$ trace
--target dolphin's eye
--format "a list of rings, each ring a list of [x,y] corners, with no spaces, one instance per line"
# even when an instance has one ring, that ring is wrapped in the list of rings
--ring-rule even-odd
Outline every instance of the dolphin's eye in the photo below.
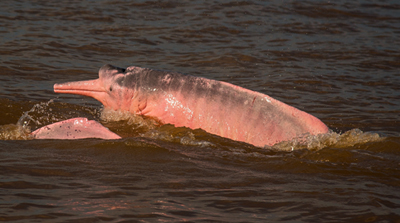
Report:
[[[110,86],[109,90],[111,93],[113,89],[112,86]]]

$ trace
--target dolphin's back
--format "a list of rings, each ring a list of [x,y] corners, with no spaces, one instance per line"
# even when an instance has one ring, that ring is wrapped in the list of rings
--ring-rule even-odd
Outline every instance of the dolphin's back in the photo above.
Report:
[[[136,79],[138,88],[143,93],[148,95],[148,100],[157,102],[151,103],[154,107],[148,115],[153,116],[165,123],[173,124],[178,127],[184,126],[193,129],[200,128],[208,132],[235,140],[250,143],[257,146],[272,145],[278,142],[292,139],[308,133],[313,134],[325,133],[329,130],[321,121],[313,116],[261,93],[249,90],[224,82],[212,80],[200,77],[196,77],[179,73],[153,70],[144,68]]]

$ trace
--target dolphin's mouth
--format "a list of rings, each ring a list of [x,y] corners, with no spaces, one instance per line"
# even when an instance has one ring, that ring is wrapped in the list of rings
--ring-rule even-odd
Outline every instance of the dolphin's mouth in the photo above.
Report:
[[[92,97],[98,100],[101,95],[106,92],[106,91],[97,78],[96,80],[80,81],[63,83],[54,85],[54,92],[57,93],[61,93],[72,94],[88,96]]]
[[[104,92],[106,91],[98,90],[92,90],[76,89],[62,89],[58,86],[55,86],[59,84],[57,84],[55,85],[54,86],[54,92],[57,93],[66,93],[75,94],[79,94],[79,92]]]

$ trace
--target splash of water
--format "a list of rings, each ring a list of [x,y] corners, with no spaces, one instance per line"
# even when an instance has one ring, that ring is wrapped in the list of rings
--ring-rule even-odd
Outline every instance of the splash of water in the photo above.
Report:
[[[274,145],[266,148],[275,150],[286,151],[292,151],[305,148],[309,150],[319,150],[327,147],[331,147],[342,148],[351,147],[357,144],[362,144],[370,142],[374,142],[379,141],[385,138],[378,135],[380,134],[369,132],[364,132],[359,129],[353,129],[341,134],[330,131],[329,133],[317,135],[309,135],[301,138],[283,142]]]
[[[134,126],[134,128],[142,128],[146,130],[150,130],[155,128],[155,127],[160,125],[160,123],[156,120],[148,118],[138,115],[136,115],[126,111],[119,111],[121,110],[116,111],[107,108],[103,108],[100,115],[100,119],[105,122],[114,122],[125,121],[127,125]]]
[[[32,139],[34,138],[30,135],[30,131],[31,132],[29,127],[25,127],[17,124],[7,124],[9,125],[4,125],[0,126],[0,140],[25,140]]]
[[[26,140],[33,139],[33,136],[30,134],[32,126],[42,125],[42,123],[37,119],[33,117],[30,113],[44,113],[53,109],[47,107],[55,100],[51,99],[51,100],[47,102],[43,102],[36,104],[28,111],[24,112],[17,122],[16,124],[9,124],[0,126],[0,140]]]
[[[47,102],[43,102],[36,104],[28,111],[24,112],[22,116],[20,118],[17,123],[17,125],[21,126],[24,128],[28,127],[31,121],[35,124],[38,125],[42,125],[42,123],[37,119],[31,118],[33,117],[29,115],[29,113],[36,112],[45,113],[46,109],[49,105],[49,104],[54,102],[54,99],[52,99]],[[47,110],[52,111],[51,107]]]

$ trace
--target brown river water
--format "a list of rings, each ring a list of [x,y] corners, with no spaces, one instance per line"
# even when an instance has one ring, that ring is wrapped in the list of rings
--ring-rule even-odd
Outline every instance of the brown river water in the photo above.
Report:
[[[145,1],[112,0],[92,1],[5,0],[0,3],[0,221],[25,222],[395,222],[400,223],[400,4],[395,0],[323,1]],[[310,138],[305,142],[284,142],[272,147],[260,148],[212,135],[203,131],[157,125],[150,120],[121,113],[103,110],[101,104],[93,99],[81,96],[54,94],[53,83],[97,78],[98,68],[107,63],[122,67],[136,66],[175,71],[227,82],[266,94],[318,117],[332,130],[329,134]],[[125,138],[118,140],[87,139],[74,141],[62,140],[32,140],[27,133],[47,124],[75,117],[85,117],[96,120]]]

